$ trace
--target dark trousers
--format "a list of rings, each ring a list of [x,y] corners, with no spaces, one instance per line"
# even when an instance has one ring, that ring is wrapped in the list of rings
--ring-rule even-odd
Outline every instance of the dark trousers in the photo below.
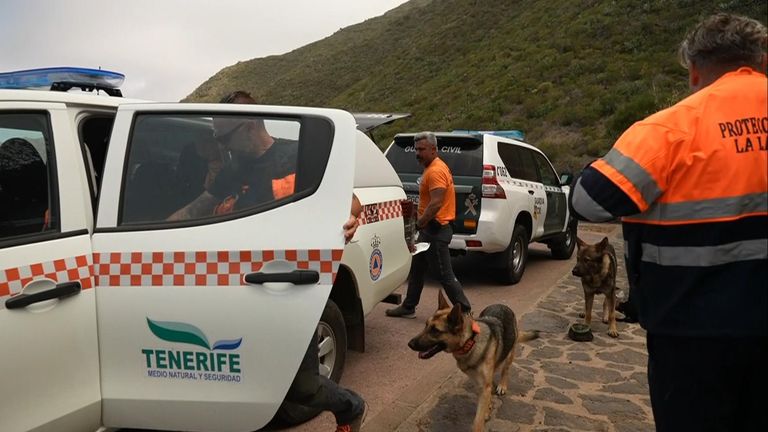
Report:
[[[428,266],[439,271],[440,281],[448,298],[453,304],[460,303],[464,312],[469,312],[472,308],[464,293],[461,285],[453,273],[450,254],[448,247],[453,234],[450,223],[439,227],[433,226],[419,232],[419,242],[429,242],[430,246],[428,250],[413,257],[410,272],[406,297],[402,305],[412,310],[418,305],[423,288],[425,276]]]
[[[338,385],[333,381],[319,374],[318,339],[313,337],[305,354],[298,371],[288,391],[285,400],[300,405],[325,411],[330,411],[334,414],[337,424],[347,424],[360,415],[364,409],[364,401],[359,395]]]
[[[768,338],[734,339],[663,336],[647,334],[648,355],[648,377],[653,414],[658,432],[683,432],[687,431],[704,432],[755,432],[768,430]]]

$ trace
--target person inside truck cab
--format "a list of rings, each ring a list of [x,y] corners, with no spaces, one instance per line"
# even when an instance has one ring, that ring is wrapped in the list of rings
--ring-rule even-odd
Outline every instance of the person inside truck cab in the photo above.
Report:
[[[179,221],[209,215],[222,214],[293,195],[295,191],[295,175],[298,150],[298,142],[274,138],[266,130],[262,119],[214,118],[214,136],[231,160],[220,170],[211,183],[199,196],[167,218],[168,221]],[[346,242],[352,239],[358,225],[357,217],[362,212],[362,206],[357,196],[353,193],[349,220],[343,226]],[[237,90],[220,99],[220,103],[257,104],[255,100],[248,92]]]
[[[257,205],[292,195],[295,190],[295,175],[298,150],[298,142],[272,137],[266,129],[263,120],[254,118],[248,119],[240,118],[216,117],[213,122],[215,138],[229,156],[229,160],[215,178],[210,186],[191,202],[175,212],[167,219],[171,221],[181,220],[208,215],[223,214]],[[220,103],[234,103],[255,104],[256,102],[247,92],[237,91],[224,97]]]
[[[176,171],[176,179],[179,189],[178,205],[185,205],[195,199],[204,191],[211,187],[215,179],[223,167],[224,160],[221,149],[221,145],[211,136],[191,142],[182,149]]]

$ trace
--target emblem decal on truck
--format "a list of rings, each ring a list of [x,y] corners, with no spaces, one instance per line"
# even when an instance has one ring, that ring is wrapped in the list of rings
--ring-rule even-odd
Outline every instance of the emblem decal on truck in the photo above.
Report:
[[[376,281],[381,275],[383,264],[383,256],[381,250],[377,248],[372,251],[369,264],[370,276],[373,281]]]
[[[476,195],[471,193],[472,194],[469,194],[464,203],[467,208],[464,213],[464,215],[470,214],[471,212],[472,216],[477,216],[477,211],[475,207],[478,203],[478,200]]]
[[[538,216],[541,214],[542,208],[545,203],[545,202],[544,198],[537,197],[534,201],[534,213],[533,215],[534,219],[538,219]]]
[[[196,326],[182,322],[156,321],[147,318],[147,323],[150,330],[156,337],[164,341],[192,345],[205,349],[203,350],[191,348],[179,350],[158,348],[142,348],[141,352],[144,358],[148,377],[200,381],[241,382],[240,354],[231,352],[221,352],[238,350],[242,342],[242,338],[223,340],[210,344],[206,335]]]

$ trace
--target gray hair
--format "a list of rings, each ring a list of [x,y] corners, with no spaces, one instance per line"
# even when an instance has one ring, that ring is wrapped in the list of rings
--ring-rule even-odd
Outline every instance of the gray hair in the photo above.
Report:
[[[687,68],[693,63],[699,66],[750,66],[760,70],[763,56],[765,54],[768,37],[765,26],[756,20],[741,16],[723,13],[719,13],[704,20],[688,33],[678,49],[680,64]]]
[[[437,146],[437,139],[434,133],[430,132],[420,132],[414,136],[414,144],[422,140],[427,140],[429,144],[430,144],[435,147]]]

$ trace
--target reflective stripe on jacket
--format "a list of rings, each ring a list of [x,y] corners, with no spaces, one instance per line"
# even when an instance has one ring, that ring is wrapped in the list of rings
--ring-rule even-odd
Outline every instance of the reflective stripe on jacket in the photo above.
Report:
[[[713,336],[768,336],[768,82],[765,75],[747,67],[729,73],[675,105],[635,124],[622,135],[608,154],[585,169],[574,188],[572,206],[577,215],[586,220],[601,221],[622,217],[627,257],[627,269],[634,300],[638,303],[641,323],[650,333]]]

